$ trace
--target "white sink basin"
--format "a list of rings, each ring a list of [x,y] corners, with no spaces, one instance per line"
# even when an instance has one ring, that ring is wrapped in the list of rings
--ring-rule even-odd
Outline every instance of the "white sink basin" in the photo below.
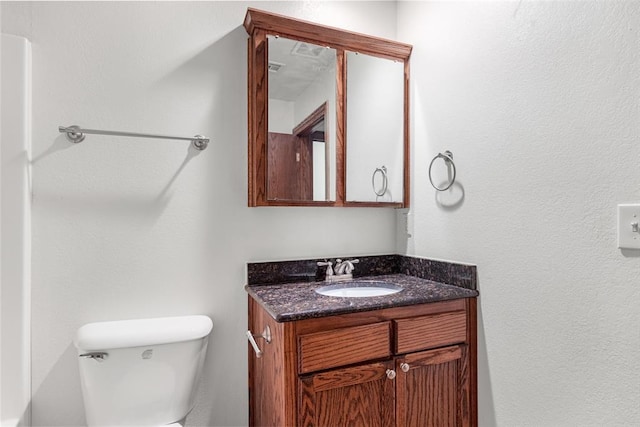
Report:
[[[388,295],[400,292],[402,288],[390,283],[381,281],[354,281],[346,283],[329,285],[316,289],[315,292],[322,295],[336,297],[371,297]]]

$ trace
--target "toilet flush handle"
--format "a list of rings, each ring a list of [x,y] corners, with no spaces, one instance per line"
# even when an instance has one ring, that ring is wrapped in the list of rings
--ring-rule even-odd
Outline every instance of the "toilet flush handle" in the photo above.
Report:
[[[106,352],[91,352],[79,355],[79,357],[90,358],[95,360],[99,362],[101,362],[108,358],[108,353]]]

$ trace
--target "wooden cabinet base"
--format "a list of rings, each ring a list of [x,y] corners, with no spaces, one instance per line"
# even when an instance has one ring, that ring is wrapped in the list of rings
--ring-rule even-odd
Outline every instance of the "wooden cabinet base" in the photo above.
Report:
[[[278,323],[249,296],[249,328],[256,335],[269,326],[272,341],[256,340],[263,354],[259,358],[249,344],[249,420],[251,426],[435,426],[477,426],[476,315],[476,299],[465,299],[290,322]]]

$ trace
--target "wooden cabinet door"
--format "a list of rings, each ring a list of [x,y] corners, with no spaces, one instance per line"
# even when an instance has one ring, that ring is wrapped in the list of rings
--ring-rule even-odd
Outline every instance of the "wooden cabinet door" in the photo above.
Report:
[[[387,370],[393,371],[394,367],[393,361],[387,361],[334,370],[299,377],[299,426],[334,427],[342,426],[357,427],[392,427],[395,423],[395,380],[387,377]]]
[[[433,350],[409,354],[396,359],[397,383],[396,407],[397,427],[460,427],[469,425],[468,405],[468,391],[467,370],[463,363],[466,355],[466,345],[457,345]]]

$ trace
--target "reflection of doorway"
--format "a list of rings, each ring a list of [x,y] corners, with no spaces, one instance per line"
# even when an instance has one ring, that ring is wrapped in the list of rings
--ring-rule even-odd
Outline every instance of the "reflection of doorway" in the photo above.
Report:
[[[326,142],[323,140],[317,140],[313,139],[312,144],[313,179],[313,200],[320,201],[328,200],[326,191],[327,187],[327,175],[325,166],[326,164]]]
[[[327,200],[327,145],[325,141],[325,125],[326,103],[324,103],[293,129],[292,134],[269,132],[267,145],[268,157],[267,172],[268,170],[267,197],[271,199],[283,200],[322,201]]]

